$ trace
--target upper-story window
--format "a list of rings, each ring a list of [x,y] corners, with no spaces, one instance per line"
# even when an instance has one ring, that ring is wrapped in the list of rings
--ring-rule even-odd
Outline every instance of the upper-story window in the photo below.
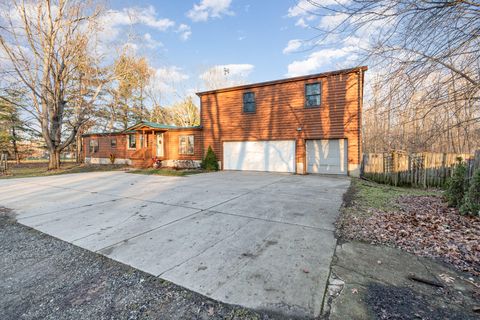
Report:
[[[193,155],[194,153],[194,135],[181,135],[183,136],[179,136],[179,154],[184,155]]]
[[[117,140],[114,138],[115,139],[111,139],[111,148],[116,148],[117,144]]]
[[[305,105],[307,108],[312,107],[317,107],[321,105],[321,82],[317,83],[305,84]]]
[[[243,93],[243,112],[248,113],[253,113],[256,111],[255,96],[254,92],[247,92]]]
[[[136,149],[136,139],[135,134],[131,134],[129,135],[128,136],[128,148],[131,149]]]

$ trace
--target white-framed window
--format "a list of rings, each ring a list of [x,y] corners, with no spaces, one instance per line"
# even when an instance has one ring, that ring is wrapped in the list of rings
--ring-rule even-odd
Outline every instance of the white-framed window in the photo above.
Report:
[[[194,135],[181,135],[183,136],[179,136],[179,154],[184,155],[193,155],[194,153]]]
[[[135,134],[129,134],[128,137],[128,143],[127,147],[130,149],[136,149],[136,138]]]
[[[90,153],[95,153],[99,151],[99,145],[98,140],[91,139],[89,143],[89,147]]]

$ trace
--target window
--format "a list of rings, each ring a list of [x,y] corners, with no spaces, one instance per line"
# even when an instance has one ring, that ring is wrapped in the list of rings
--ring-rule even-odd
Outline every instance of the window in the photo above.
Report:
[[[188,155],[193,155],[194,153],[194,137],[193,135],[190,135],[186,136],[179,136],[179,154]]]
[[[95,153],[99,151],[99,147],[98,140],[90,140],[89,146],[90,152],[91,153]]]
[[[245,92],[243,95],[243,112],[248,113],[254,113],[256,110],[255,100],[255,96],[254,92]]]
[[[144,146],[144,138],[143,134],[140,134],[139,138],[140,142],[139,140],[140,144],[140,148],[143,148]]]
[[[131,149],[135,149],[136,147],[136,138],[134,134],[130,134],[128,137],[128,148]]]
[[[321,105],[321,83],[313,83],[311,84],[306,84],[305,87],[305,105],[307,108],[310,107],[317,107]]]
[[[111,148],[116,148],[117,144],[117,143],[116,139],[111,139]]]

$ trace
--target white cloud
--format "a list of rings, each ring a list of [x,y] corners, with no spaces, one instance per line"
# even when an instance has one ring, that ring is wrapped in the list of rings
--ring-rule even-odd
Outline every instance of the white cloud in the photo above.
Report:
[[[120,26],[124,26],[136,24],[141,24],[155,29],[159,31],[165,31],[175,25],[175,22],[167,18],[157,18],[157,14],[155,9],[153,6],[143,7],[134,7],[124,8],[121,10],[109,10],[101,19],[105,28],[114,28]]]
[[[310,0],[299,0],[297,4],[292,7],[291,6],[288,10],[288,17],[293,17],[306,16],[316,12],[318,10],[318,6],[317,6]],[[323,6],[323,0],[321,3],[322,3]]]
[[[150,80],[148,87],[148,89],[158,93],[157,95],[165,98],[177,92],[181,86],[179,84],[189,79],[189,75],[185,74],[181,68],[176,66],[164,66],[156,69],[153,76]]]
[[[186,15],[194,22],[206,21],[210,18],[219,18],[223,15],[233,15],[233,13],[230,9],[231,0],[201,0],[200,4],[194,4],[193,8],[188,11]]]
[[[206,89],[215,89],[237,85],[243,84],[254,69],[254,65],[248,64],[226,64],[224,65],[217,65],[210,68],[203,72],[199,77],[203,82]]]
[[[355,53],[356,47],[350,46],[351,47],[346,47],[334,49],[325,49],[319,50],[310,54],[307,58],[303,60],[299,60],[295,61],[288,65],[288,69],[287,76],[296,76],[309,74],[313,72],[318,71],[322,67],[330,64],[340,59],[343,64],[347,63],[345,62],[351,63],[356,57]]]
[[[180,33],[180,38],[184,41],[188,40],[192,34],[191,27],[185,24],[180,24],[180,25],[177,30],[178,33]]]
[[[307,21],[312,21],[317,19],[323,8],[330,6],[344,5],[350,2],[352,0],[323,0],[319,1],[305,0],[299,0],[296,4],[288,9],[287,16],[291,18],[297,18],[295,25],[304,28],[310,27]]]
[[[306,23],[304,18],[300,18],[296,21],[295,26],[300,26],[298,27],[306,28],[310,26]]]
[[[163,45],[163,43],[154,39],[153,38],[150,33],[145,33],[143,37],[144,42],[146,47],[153,49],[164,46]]]
[[[167,32],[175,26],[175,22],[167,18],[160,18],[152,5],[145,7],[127,7],[120,10],[109,10],[99,18],[98,22],[101,29],[96,36],[98,52],[105,55],[110,55],[116,51],[116,47],[122,46],[124,42],[136,43],[137,47],[145,47],[151,49],[157,48],[163,46],[161,42],[154,39],[152,35],[161,32]],[[147,33],[143,35],[137,35],[131,27],[138,25],[153,29],[155,33]]]
[[[189,75],[185,74],[180,67],[174,66],[167,66],[156,69],[155,74],[156,79],[164,81],[175,82],[180,82],[189,79]]]
[[[283,50],[283,53],[286,54],[292,53],[298,50],[302,45],[302,41],[298,39],[293,39],[288,42],[287,47],[286,46]]]
[[[349,16],[347,14],[343,13],[336,13],[336,14],[325,16],[321,18],[319,25],[319,27],[325,29],[329,30],[333,29],[337,27],[343,22],[347,20]]]

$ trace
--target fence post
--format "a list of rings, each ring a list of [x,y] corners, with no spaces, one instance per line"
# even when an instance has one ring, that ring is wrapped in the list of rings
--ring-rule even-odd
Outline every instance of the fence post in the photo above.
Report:
[[[476,169],[480,169],[480,150],[476,150],[474,156],[474,161],[473,170],[475,171]]]
[[[363,178],[364,176],[365,166],[366,154],[362,154],[362,159],[360,169],[360,177]]]

